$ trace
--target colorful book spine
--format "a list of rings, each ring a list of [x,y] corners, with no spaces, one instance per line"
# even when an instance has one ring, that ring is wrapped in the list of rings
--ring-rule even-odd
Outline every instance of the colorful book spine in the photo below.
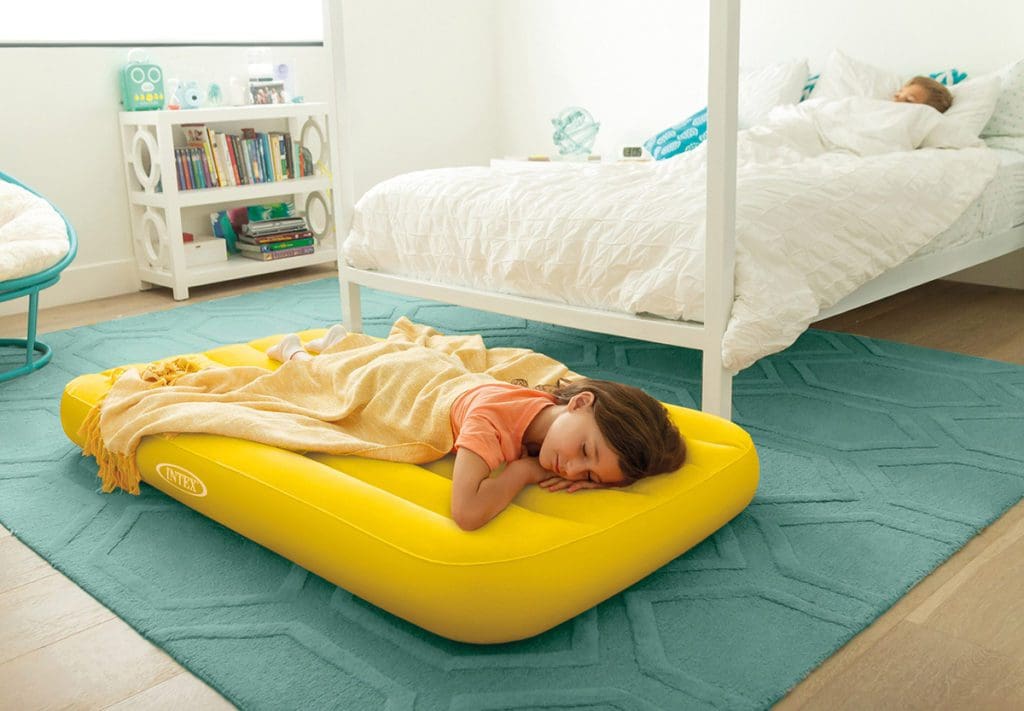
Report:
[[[177,181],[177,186],[179,190],[185,189],[185,182],[183,168],[180,158],[179,149],[175,149],[174,153],[175,155],[175,165]]]
[[[309,230],[303,230],[299,231],[294,231],[265,235],[252,235],[244,234],[239,238],[251,244],[264,244],[301,239],[314,236]]]
[[[293,179],[297,177],[295,171],[295,163],[293,159],[294,144],[292,140],[291,135],[286,133],[284,136],[284,146],[286,158],[287,174],[289,178]]]
[[[271,159],[271,147],[268,133],[259,133],[260,140],[262,167],[267,178],[267,182],[271,182],[275,180],[275,174],[273,168],[273,163]]]
[[[278,136],[275,134],[269,134],[270,154],[276,159],[271,161],[275,181],[279,181],[282,180],[282,175],[280,169],[280,165],[276,158],[279,154],[278,141]]]
[[[224,140],[225,152],[227,156],[230,167],[231,174],[235,185],[243,185],[242,180],[238,168],[236,157],[234,150],[234,137],[226,134],[223,136]]]
[[[222,170],[217,153],[217,146],[214,132],[207,126],[205,130],[204,142],[209,164],[212,185],[215,187],[222,187],[228,184]]]
[[[188,154],[188,149],[183,148],[179,150],[179,158],[185,182],[185,188],[189,190],[194,188],[192,177],[191,165]]]
[[[274,148],[275,170],[281,180],[290,178],[288,170],[285,143],[285,135],[280,133],[273,134],[275,143]]]
[[[314,239],[311,237],[301,239],[259,244],[253,244],[244,239],[240,240],[237,244],[239,248],[245,251],[266,253],[292,249],[301,247],[314,246]]]
[[[259,251],[255,252],[251,251],[242,251],[241,256],[262,261],[268,261],[306,255],[314,253],[314,246],[307,246],[270,252],[265,252]]]
[[[200,189],[206,187],[201,162],[201,149],[197,148],[188,149],[191,166],[194,189]]]

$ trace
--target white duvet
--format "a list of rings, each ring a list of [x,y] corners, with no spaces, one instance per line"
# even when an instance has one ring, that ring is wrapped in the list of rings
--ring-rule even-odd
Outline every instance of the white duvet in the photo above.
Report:
[[[654,164],[583,164],[573,168],[506,170],[463,168],[423,171],[399,176],[375,186],[358,203],[344,253],[352,266],[437,282],[616,311],[695,321],[703,321],[706,152],[703,148]],[[940,114],[925,106],[857,98],[838,101],[810,101],[774,110],[767,124],[739,133],[735,299],[722,350],[726,367],[735,372],[792,343],[821,312],[870,279],[901,262],[950,226],[994,176],[999,161],[988,148],[913,150],[937,122]]]
[[[46,269],[60,261],[68,251],[69,245],[65,223],[48,202],[17,185],[0,180],[0,282],[35,274]]]

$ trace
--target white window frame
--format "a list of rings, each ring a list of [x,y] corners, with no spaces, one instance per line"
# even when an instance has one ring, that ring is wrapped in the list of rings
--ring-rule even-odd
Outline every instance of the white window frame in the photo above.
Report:
[[[11,3],[4,8],[4,17],[0,25],[0,46],[117,46],[232,45],[323,45],[323,13],[321,0],[247,0],[243,3],[227,0],[181,0],[150,2],[134,0],[49,0]]]

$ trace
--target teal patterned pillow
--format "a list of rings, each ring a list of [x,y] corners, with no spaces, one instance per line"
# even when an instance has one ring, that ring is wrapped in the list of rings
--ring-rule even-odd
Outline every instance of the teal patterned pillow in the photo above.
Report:
[[[644,146],[655,160],[663,160],[687,151],[693,150],[705,140],[707,127],[707,109],[703,108],[682,122],[662,131],[647,141]]]
[[[808,99],[813,91],[820,77],[820,73],[809,76],[803,88],[800,100],[801,102]]]
[[[967,73],[961,71],[956,68],[951,68],[947,70],[943,70],[931,73],[927,76],[946,86],[952,86],[962,81],[967,78]]]

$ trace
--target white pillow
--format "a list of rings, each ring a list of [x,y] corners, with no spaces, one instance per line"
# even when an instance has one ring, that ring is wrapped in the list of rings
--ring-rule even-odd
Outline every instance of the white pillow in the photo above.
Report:
[[[809,73],[807,59],[769,65],[756,70],[740,72],[738,94],[738,127],[743,129],[763,123],[772,109],[776,106],[784,104],[794,104],[798,102]]]
[[[1024,152],[1024,59],[998,72],[1002,80],[1002,91],[997,101],[993,115],[981,132],[981,136],[991,147],[1004,148]]]
[[[995,74],[990,74],[961,82],[949,88],[953,98],[952,106],[943,114],[940,122],[929,134],[922,143],[922,147],[959,148],[983,145],[979,135],[993,114],[1001,89],[1001,79]]]
[[[48,202],[27,190],[4,180],[0,180],[0,282],[29,276],[40,272],[58,263],[69,250],[67,228],[62,218]]]
[[[833,50],[811,94],[812,99],[839,99],[851,96],[855,96],[879,99],[889,99],[901,88],[904,83],[900,75],[873,66],[852,58],[837,50]]]

